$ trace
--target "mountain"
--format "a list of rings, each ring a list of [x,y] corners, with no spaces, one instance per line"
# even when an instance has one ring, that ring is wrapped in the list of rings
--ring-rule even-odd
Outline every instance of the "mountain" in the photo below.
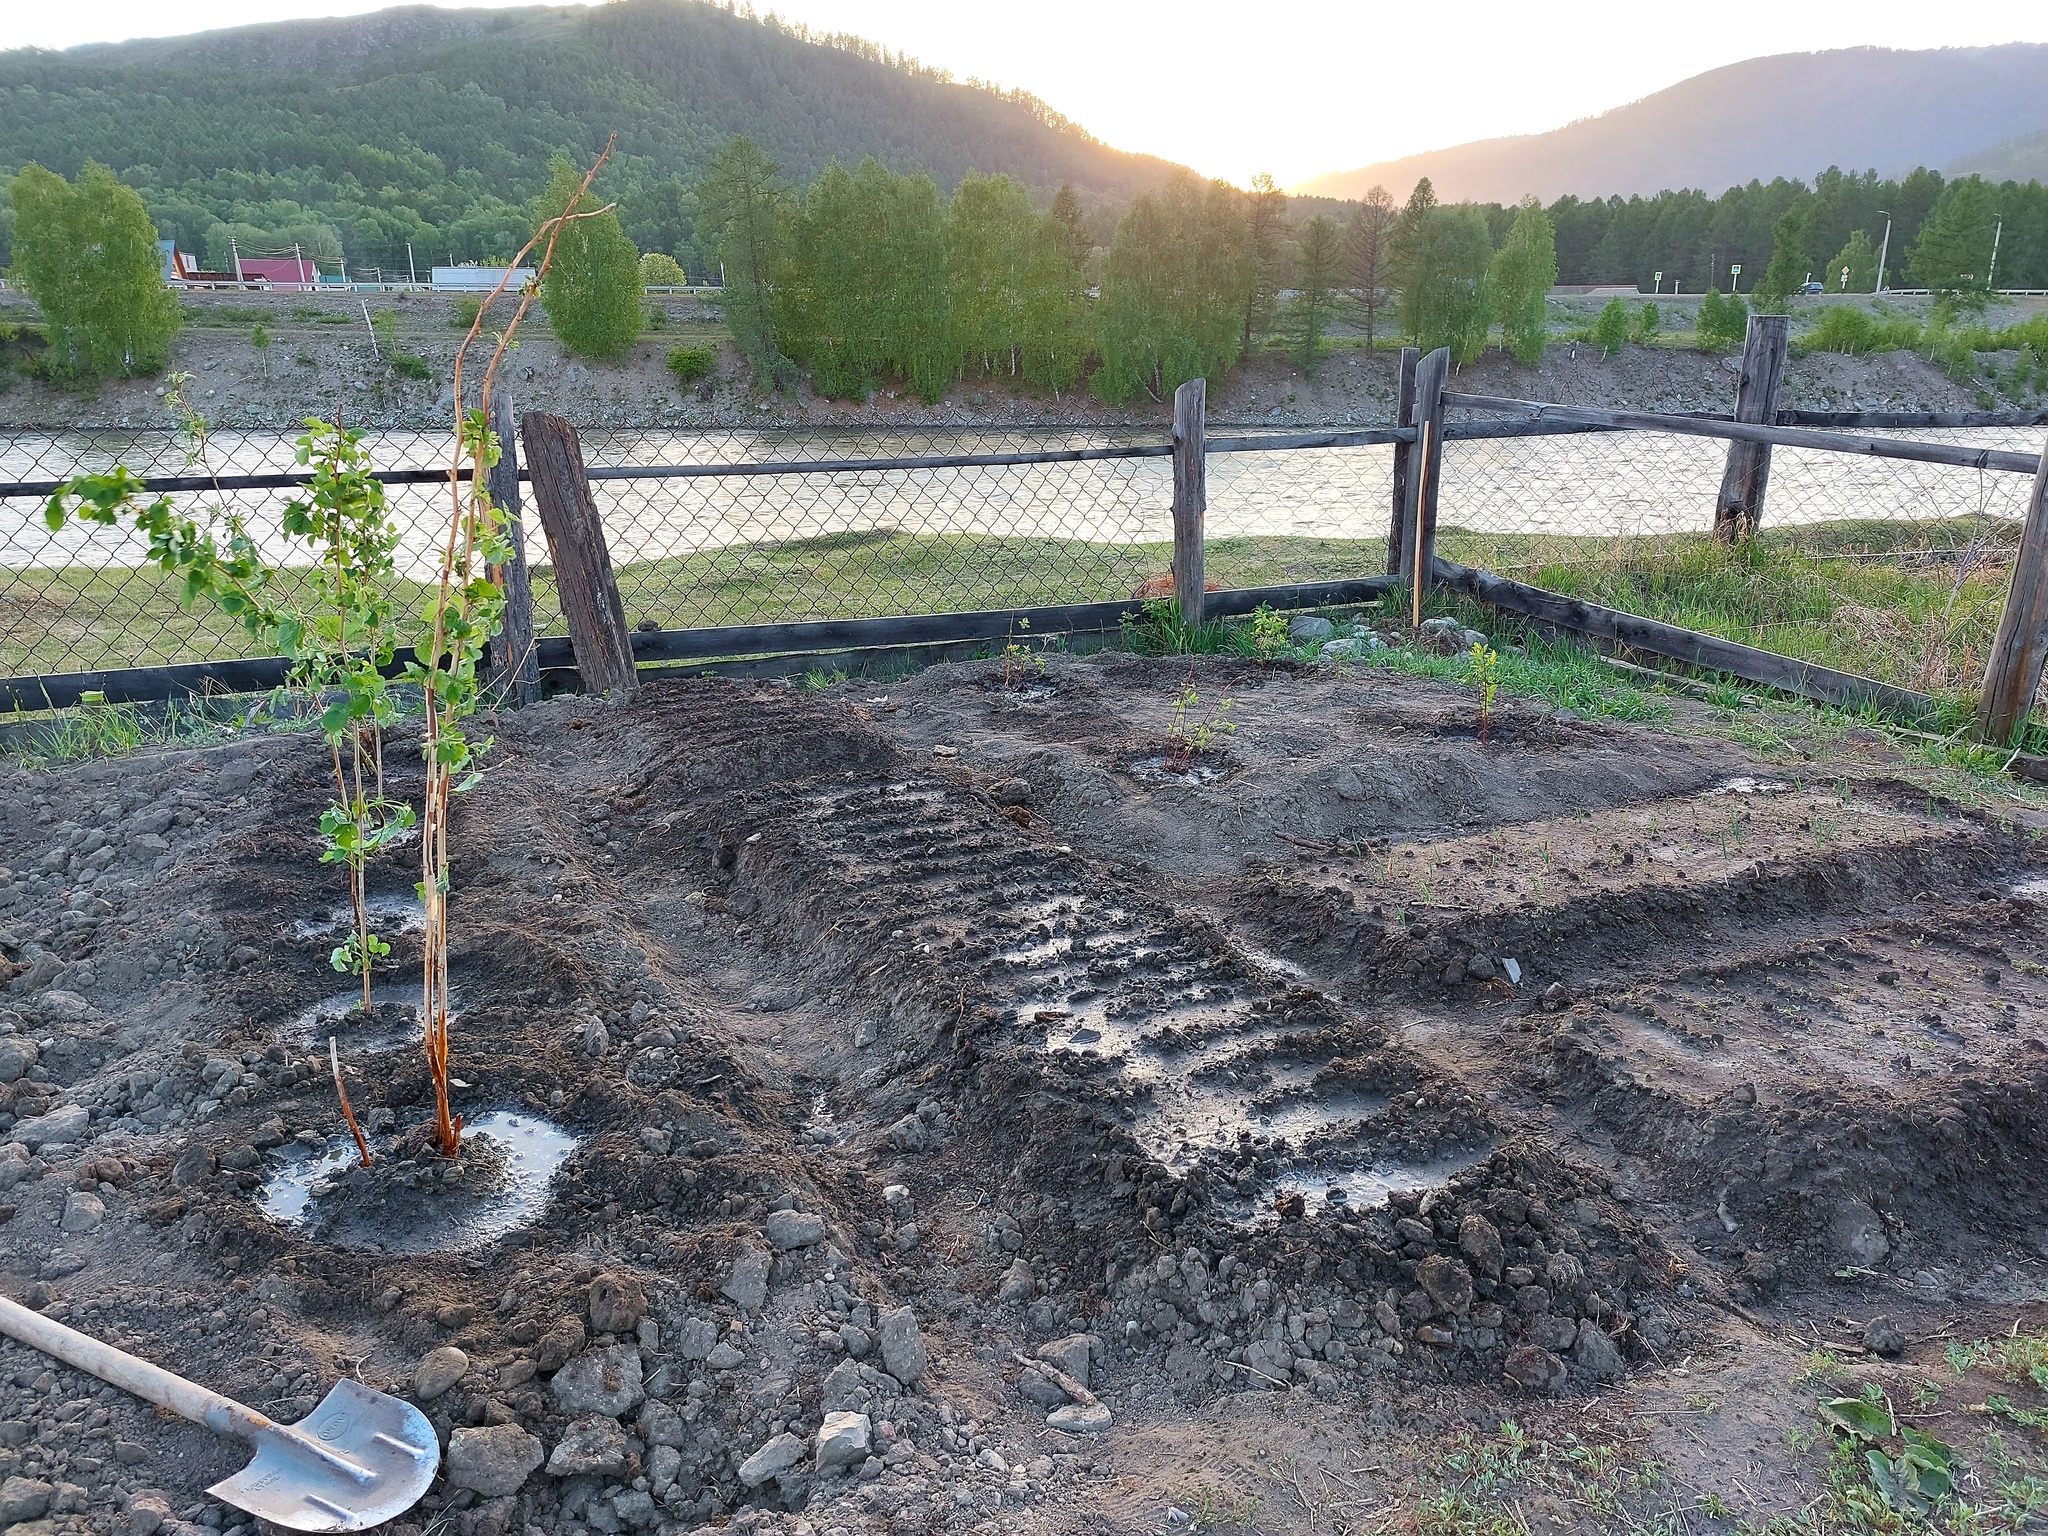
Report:
[[[2048,127],[2048,44],[2011,44],[1993,47],[1918,51],[1860,48],[1760,58],[1718,68],[1614,110],[1539,134],[1484,140],[1315,178],[1295,191],[1351,199],[1378,183],[1401,199],[1420,176],[1430,176],[1440,199],[1511,203],[1531,193],[1547,202],[1566,194],[1587,198],[1694,187],[1712,193],[1756,179],[1803,178],[1830,164],[1891,174],[1953,163],[2026,130]]]
[[[686,0],[617,0],[606,5],[446,11],[417,5],[351,18],[272,23],[190,36],[74,48],[0,52],[0,173],[34,160],[69,174],[92,157],[139,187],[164,231],[198,252],[238,225],[279,237],[304,225],[332,224],[354,264],[405,262],[404,241],[413,239],[424,259],[506,256],[556,151],[586,162],[616,130],[619,149],[600,183],[644,249],[689,244],[693,183],[720,142],[736,132],[753,137],[800,187],[828,162],[874,155],[899,170],[925,169],[947,190],[968,171],[1007,172],[1043,193],[1071,181],[1089,202],[1120,201],[1166,177],[1169,163],[1112,150],[1029,96],[962,83],[870,44]]]
[[[1947,168],[1950,174],[1959,175],[1976,174],[1994,182],[2013,181],[2048,181],[2048,127],[1962,157]]]

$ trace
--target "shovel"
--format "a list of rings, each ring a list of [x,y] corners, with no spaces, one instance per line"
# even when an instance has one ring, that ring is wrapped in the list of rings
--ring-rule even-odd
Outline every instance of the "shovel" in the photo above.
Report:
[[[1,1297],[0,1331],[193,1423],[247,1441],[257,1453],[248,1467],[206,1490],[214,1497],[281,1526],[308,1532],[356,1531],[379,1525],[405,1512],[427,1491],[439,1467],[439,1444],[432,1426],[416,1407],[350,1379],[341,1379],[309,1416],[295,1425],[280,1424],[245,1406]]]

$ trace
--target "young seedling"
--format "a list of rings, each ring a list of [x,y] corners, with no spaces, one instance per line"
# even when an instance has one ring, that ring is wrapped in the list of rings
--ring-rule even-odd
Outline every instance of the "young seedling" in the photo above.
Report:
[[[1289,637],[1288,623],[1285,617],[1266,603],[1260,603],[1251,616],[1250,631],[1254,650],[1261,660],[1269,660],[1286,648]]]
[[[1175,701],[1166,737],[1165,763],[1173,772],[1186,772],[1195,760],[1214,749],[1220,738],[1234,733],[1238,727],[1229,717],[1234,701],[1227,697],[1219,701],[1205,716],[1201,714],[1201,698],[1191,676]]]
[[[1016,638],[1021,631],[1028,636],[1030,621],[1028,617],[1017,617],[1010,624],[1003,655],[1003,686],[1007,689],[1018,686],[1027,679],[1045,673],[1045,664],[1043,657]]]
[[[365,1136],[353,1112],[339,1061],[335,1037],[330,1036],[329,1041],[331,1070],[341,1110],[347,1126],[357,1144],[362,1168],[369,1168],[372,1164],[371,1153]]]
[[[1482,745],[1487,741],[1491,715],[1497,693],[1499,658],[1498,652],[1483,642],[1475,642],[1470,653],[1470,675],[1480,694],[1478,740]]]

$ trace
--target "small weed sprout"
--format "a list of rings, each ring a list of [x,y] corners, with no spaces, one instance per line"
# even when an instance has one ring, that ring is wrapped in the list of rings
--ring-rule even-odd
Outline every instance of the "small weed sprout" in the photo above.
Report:
[[[1045,673],[1045,664],[1043,657],[1017,638],[1021,632],[1028,637],[1030,622],[1029,617],[1017,617],[1010,625],[1003,654],[1002,684],[1006,689],[1019,686],[1027,680]]]
[[[1286,619],[1269,604],[1262,602],[1252,613],[1250,627],[1253,649],[1260,658],[1269,660],[1285,649],[1288,643],[1289,631]]]
[[[1176,699],[1167,731],[1165,756],[1167,765],[1174,772],[1186,772],[1196,759],[1215,749],[1221,738],[1235,733],[1237,726],[1229,717],[1234,701],[1224,697],[1205,716],[1201,711],[1201,697],[1191,677]]]
[[[1498,673],[1500,658],[1498,652],[1483,642],[1475,642],[1470,652],[1469,667],[1471,678],[1480,695],[1479,708],[1478,741],[1483,744],[1487,741],[1491,716],[1499,685]]]

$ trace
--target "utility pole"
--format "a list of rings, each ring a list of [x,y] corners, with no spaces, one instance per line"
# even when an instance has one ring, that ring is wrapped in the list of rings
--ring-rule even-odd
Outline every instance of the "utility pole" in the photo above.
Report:
[[[1887,210],[1876,210],[1886,217],[1886,224],[1880,251],[1880,258],[1874,294],[1882,295],[1885,291],[1885,275],[1888,252],[1888,247],[1892,224],[1891,216]]]
[[[1987,270],[1987,289],[1995,291],[1995,269],[2000,240],[2002,236],[2002,225],[2003,221],[2001,216],[1995,231],[1989,266]]]
[[[230,240],[231,246],[231,255],[236,282],[240,285],[246,281],[244,275],[237,237],[231,234]]]
[[[406,246],[408,257],[408,266],[410,282],[417,287],[417,275],[412,242],[407,239]]]

